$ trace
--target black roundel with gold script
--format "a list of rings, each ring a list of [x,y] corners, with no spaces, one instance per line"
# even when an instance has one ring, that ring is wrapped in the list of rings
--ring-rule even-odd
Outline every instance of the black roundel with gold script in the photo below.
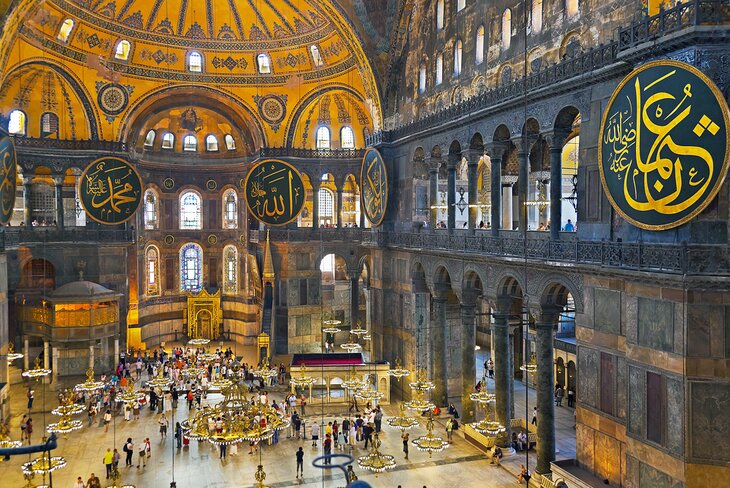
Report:
[[[722,95],[712,81],[694,67],[680,62],[664,60],[645,64],[628,75],[615,90],[605,111],[600,129],[599,152],[599,166],[603,187],[614,208],[627,220],[638,227],[650,230],[663,230],[678,226],[690,220],[701,212],[717,194],[727,173],[730,152],[728,107]]]
[[[0,130],[0,224],[7,224],[10,220],[12,216],[15,200],[17,169],[17,163],[15,150],[12,138],[7,132]]]
[[[279,226],[287,224],[297,218],[304,206],[306,196],[303,181],[299,172],[291,165],[281,160],[269,159],[260,162],[253,166],[247,175],[244,185],[244,191],[247,205],[254,217],[263,223],[274,226]]]
[[[93,220],[99,223],[109,225],[120,224],[133,217],[141,202],[142,196],[142,182],[138,173],[127,161],[114,157],[104,157],[92,162],[82,173],[79,183],[79,196],[81,204],[88,216]]]
[[[370,148],[366,151],[362,162],[360,182],[361,194],[361,201],[364,213],[373,226],[378,226],[383,222],[387,207],[389,189],[386,165],[380,153],[376,149]]]

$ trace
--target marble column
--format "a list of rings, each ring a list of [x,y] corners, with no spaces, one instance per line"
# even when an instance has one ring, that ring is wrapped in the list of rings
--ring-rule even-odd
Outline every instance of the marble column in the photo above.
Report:
[[[32,176],[23,176],[22,180],[23,184],[24,217],[24,224],[27,229],[32,229]]]
[[[24,338],[24,346],[23,350],[24,358],[23,357],[24,365],[24,369],[22,370],[27,371],[29,368],[30,357],[29,344],[29,340],[28,338]]]
[[[554,372],[553,361],[554,354],[553,337],[553,331],[559,316],[559,311],[558,307],[547,309],[543,307],[536,325],[536,342],[537,372],[536,376],[538,417],[537,426],[538,441],[537,446],[537,459],[536,472],[542,475],[551,471],[550,462],[555,460],[555,447],[556,443],[555,436]]]
[[[351,316],[351,327],[354,328],[358,325],[359,309],[359,270],[355,270],[350,273],[353,275],[350,279],[350,294],[351,308],[350,312]]]
[[[60,372],[58,367],[59,351],[58,347],[52,347],[52,363],[51,361],[52,367],[52,373],[51,382],[55,385],[57,384],[57,380]]]
[[[502,228],[502,209],[501,204],[502,194],[501,175],[502,155],[503,151],[499,148],[492,148],[491,151],[491,220],[491,231],[493,237],[498,237],[500,229]]]
[[[436,228],[438,215],[438,170],[440,163],[440,159],[435,158],[431,158],[427,160],[429,175],[429,211],[430,221],[429,223],[431,232],[435,232]]]
[[[501,216],[502,220],[502,228],[506,230],[513,230],[513,217],[512,213],[513,209],[513,205],[512,184],[503,184],[501,188],[502,204],[503,211]]]
[[[509,347],[509,305],[512,299],[505,299],[503,304],[494,310],[494,323],[492,329],[495,355],[493,359],[494,364],[496,404],[496,413],[497,419],[507,430],[499,436],[497,441],[499,446],[505,448],[511,447],[511,424],[510,407],[512,403],[510,383],[512,379],[509,374],[511,359],[511,351]]]
[[[95,354],[94,351],[94,347],[95,346],[91,345],[89,347],[89,362],[88,367],[89,369],[93,369],[94,367],[94,358]]]
[[[562,152],[563,138],[555,134],[550,141],[550,195],[550,231],[551,239],[556,240],[560,240],[560,231],[562,224]]]
[[[120,351],[120,344],[119,339],[115,339],[114,342],[114,356],[113,365],[115,368],[119,361]]]
[[[445,292],[433,295],[433,302],[432,319],[429,330],[429,342],[431,365],[431,380],[435,383],[435,387],[432,393],[432,400],[437,406],[444,407],[447,405],[447,380],[446,359],[445,342],[447,297]]]
[[[369,358],[371,361],[373,357],[375,339],[373,334],[371,316],[372,318],[372,307],[371,294],[370,289],[366,287],[364,290],[365,300],[366,300],[365,321],[365,327],[371,335],[371,340],[367,341],[368,345],[369,354],[370,354]]]
[[[478,210],[477,206],[478,200],[478,170],[479,160],[482,155],[478,152],[470,151],[467,156],[468,160],[468,184],[467,188],[468,194],[468,224],[469,234],[474,235],[475,233],[477,216]]]
[[[447,226],[449,233],[453,233],[455,228],[456,210],[456,162],[450,162],[447,168]]]
[[[48,341],[44,341],[44,346],[43,353],[44,351],[43,364],[43,368],[45,369],[49,369],[49,364],[50,358],[49,354],[50,346]]]
[[[64,175],[57,175],[53,177],[55,188],[55,202],[56,206],[55,211],[55,217],[57,228],[62,229],[64,228],[64,218],[63,195],[63,189]]]
[[[528,199],[529,167],[528,154],[529,156],[529,144],[520,137],[515,143],[517,150],[517,155],[519,168],[519,172],[517,185],[518,197],[518,227],[521,235],[525,235],[528,227],[527,211],[527,207],[526,203]]]
[[[475,407],[474,403],[470,398],[471,393],[474,391],[474,387],[476,374],[475,357],[476,331],[475,330],[476,306],[473,299],[469,299],[464,301],[461,306],[461,313],[462,323],[461,332],[462,336],[461,347],[462,388],[461,411],[463,422],[470,422],[474,421],[474,415]]]
[[[342,228],[342,218],[343,214],[342,209],[343,195],[343,191],[341,187],[336,190],[336,224],[337,228]]]
[[[319,229],[319,195],[320,185],[317,183],[312,185],[313,189],[313,196],[312,219],[312,229]]]

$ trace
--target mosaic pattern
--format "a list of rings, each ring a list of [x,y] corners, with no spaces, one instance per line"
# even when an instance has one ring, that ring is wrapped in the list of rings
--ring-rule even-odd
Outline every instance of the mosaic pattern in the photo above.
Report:
[[[117,115],[124,111],[128,105],[129,99],[128,92],[123,86],[116,84],[106,84],[98,90],[98,104],[105,114],[110,115]]]
[[[281,95],[279,96],[271,94],[262,97],[257,95],[253,97],[254,101],[257,105],[259,114],[271,127],[274,132],[277,132],[286,115],[286,109],[287,95]]]

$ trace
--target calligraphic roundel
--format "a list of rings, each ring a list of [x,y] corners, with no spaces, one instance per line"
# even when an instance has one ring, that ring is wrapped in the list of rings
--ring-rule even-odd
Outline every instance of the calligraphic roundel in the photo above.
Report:
[[[277,226],[285,225],[297,218],[304,207],[306,193],[301,175],[293,166],[281,160],[270,159],[259,162],[250,169],[244,183],[244,192],[247,206],[256,219],[268,225]]]
[[[79,196],[81,204],[87,215],[96,222],[107,225],[113,225],[123,223],[133,217],[142,200],[142,182],[140,176],[130,163],[122,159],[114,157],[105,157],[96,160],[86,167],[79,180]]]
[[[361,167],[360,183],[361,193],[361,202],[365,215],[370,223],[374,226],[379,226],[382,222],[385,216],[388,200],[389,186],[386,166],[384,160],[379,152],[375,149],[369,148],[364,155]]]
[[[7,224],[12,217],[15,200],[17,169],[17,162],[15,149],[12,137],[7,132],[0,130],[0,224]]]
[[[727,173],[730,151],[728,106],[721,93],[711,80],[693,66],[675,61],[663,60],[644,64],[624,78],[613,94],[604,113],[600,129],[599,152],[599,167],[603,188],[615,210],[635,226],[649,230],[663,230],[673,228],[687,222],[704,210],[717,194]]]

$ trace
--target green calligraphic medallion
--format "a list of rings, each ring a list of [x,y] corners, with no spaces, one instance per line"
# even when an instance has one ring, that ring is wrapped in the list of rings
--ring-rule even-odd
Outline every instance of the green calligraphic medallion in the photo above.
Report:
[[[615,210],[635,226],[650,230],[663,230],[673,228],[687,222],[704,210],[717,194],[727,173],[730,156],[730,150],[728,106],[715,84],[695,67],[681,62],[663,60],[645,64],[628,75],[615,90],[605,111],[600,129],[599,152],[599,165],[603,188]]]
[[[361,167],[360,183],[362,208],[366,217],[371,224],[376,227],[380,225],[384,219],[387,207],[389,187],[386,165],[380,153],[375,149],[369,148],[364,155]]]
[[[81,204],[87,215],[96,222],[107,225],[113,225],[122,223],[133,217],[141,202],[142,196],[142,181],[136,170],[125,160],[114,157],[104,157],[92,162],[83,172],[79,181],[79,196]]]
[[[268,225],[277,226],[285,225],[297,218],[304,207],[306,194],[302,178],[296,168],[281,160],[269,159],[260,162],[253,166],[247,176],[243,185],[247,206],[256,219]]]
[[[12,137],[6,132],[0,129],[0,224],[7,224],[12,217],[15,199],[17,172],[17,161],[15,149]]]

